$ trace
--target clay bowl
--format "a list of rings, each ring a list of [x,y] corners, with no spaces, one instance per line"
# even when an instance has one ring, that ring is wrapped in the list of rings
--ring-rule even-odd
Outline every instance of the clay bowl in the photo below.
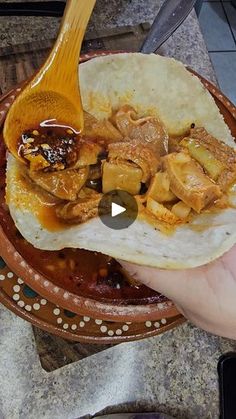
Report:
[[[121,295],[117,296],[114,290],[109,292],[109,298],[100,297],[98,293],[94,292],[89,295],[81,295],[79,290],[76,292],[67,285],[57,282],[56,278],[49,275],[45,275],[41,269],[36,269],[33,260],[24,250],[24,248],[18,246],[16,238],[12,233],[11,228],[13,223],[4,204],[4,175],[5,171],[4,166],[5,153],[0,151],[0,177],[2,180],[2,199],[0,195],[0,254],[14,273],[23,279],[25,283],[42,296],[57,305],[78,314],[109,321],[125,322],[130,321],[140,322],[148,320],[155,320],[173,317],[179,314],[173,303],[164,297],[150,290],[143,286],[138,291],[126,289],[127,293],[126,298]],[[235,123],[236,109],[218,89],[206,80],[199,76],[204,84],[213,96],[232,132],[236,137],[236,127]],[[1,129],[7,112],[11,104],[22,88],[19,86],[0,98],[0,119]],[[114,52],[98,52],[86,54],[81,58],[81,63],[98,56],[110,54]],[[81,270],[83,266],[83,258],[80,263]],[[40,253],[37,257],[41,258]],[[44,263],[42,258],[42,267]]]
[[[51,302],[47,299],[43,298],[14,274],[0,257],[0,302],[17,315],[28,321],[32,324],[50,333],[72,341],[76,341],[95,344],[113,344],[151,337],[165,332],[183,323],[185,320],[182,315],[160,319],[152,321],[149,320],[141,322],[115,322],[98,319],[73,313]]]

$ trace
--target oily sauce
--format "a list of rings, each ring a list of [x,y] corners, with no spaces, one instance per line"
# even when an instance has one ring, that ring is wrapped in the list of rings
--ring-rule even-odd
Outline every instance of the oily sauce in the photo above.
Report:
[[[55,284],[66,289],[71,292],[84,297],[87,297],[111,303],[130,304],[140,304],[164,301],[166,298],[154,291],[142,285],[135,284],[131,285],[121,270],[118,262],[108,256],[99,253],[78,249],[66,249],[59,251],[44,251],[35,248],[23,238],[16,228],[5,203],[5,149],[2,137],[0,135],[0,223],[5,233],[16,249],[31,266],[49,280]]]
[[[35,129],[28,130],[22,134],[18,142],[18,155],[28,162],[33,162],[33,160],[37,161],[40,170],[48,171],[61,170],[67,169],[75,164],[78,158],[80,148],[79,133],[70,127],[66,127],[55,120],[52,120],[52,122],[48,121],[43,122]]]

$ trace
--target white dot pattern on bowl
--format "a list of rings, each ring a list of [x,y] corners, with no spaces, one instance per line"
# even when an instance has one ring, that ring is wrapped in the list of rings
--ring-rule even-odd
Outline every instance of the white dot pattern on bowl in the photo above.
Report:
[[[26,263],[23,261],[21,261],[20,264],[23,268],[26,268]]]
[[[61,311],[60,310],[59,308],[55,308],[53,311],[53,312],[55,315],[59,315]]]
[[[86,316],[84,316],[83,319],[85,322],[89,322],[90,321],[90,317]]]
[[[26,294],[24,281],[19,277],[15,276],[13,272],[10,270],[0,275],[0,280],[5,281],[12,280],[12,293],[11,297],[15,304],[28,312],[32,312],[34,316],[39,310],[44,310],[44,306],[48,304],[50,310],[51,308],[51,312],[55,317],[55,325],[66,332],[70,330],[70,332],[78,334],[81,333],[85,334],[90,330],[90,322],[93,321],[97,329],[94,333],[101,336],[101,334],[110,337],[122,337],[122,335],[132,335],[130,328],[133,323],[129,322],[120,323],[108,322],[101,319],[94,319],[87,315],[79,315],[63,309],[59,306],[53,304],[36,293],[35,295]],[[165,318],[158,321],[147,321],[141,324],[152,331],[157,329],[161,329],[167,322]],[[170,301],[165,304],[159,303],[158,308],[161,309],[165,308],[172,304]],[[41,277],[37,274],[33,274],[33,270],[29,268],[29,272],[37,279]],[[45,287],[50,287],[50,282],[45,279],[43,283]],[[53,290],[55,293],[60,291],[60,287],[54,286]],[[24,265],[24,261],[17,255],[18,260],[21,265]],[[69,292],[64,292],[63,297],[67,299],[69,296]],[[74,302],[79,302],[79,298],[74,298]]]
[[[47,304],[47,301],[45,299],[41,299],[40,303],[38,302],[33,303],[33,305],[27,304],[22,300],[20,300],[21,296],[20,294],[21,292],[21,287],[24,283],[25,282],[20,279],[22,278],[17,278],[17,284],[14,285],[12,289],[13,289],[14,293],[12,297],[12,298],[21,308],[25,308],[25,310],[29,312],[32,311],[32,307],[35,311],[39,311],[41,307],[41,305],[43,305]],[[8,272],[7,277],[11,279],[15,275],[11,272]],[[25,294],[24,297],[25,299]],[[57,310],[59,309],[54,309]]]
[[[108,329],[106,325],[105,327],[104,325],[100,327],[100,329],[102,333],[106,333]]]
[[[123,331],[125,332],[129,330],[129,326],[127,325],[123,325],[122,328]]]
[[[72,324],[71,327],[71,328],[74,332],[77,328],[77,325],[76,324]]]
[[[18,284],[22,285],[23,283],[24,285],[24,281],[20,278],[17,279]]]

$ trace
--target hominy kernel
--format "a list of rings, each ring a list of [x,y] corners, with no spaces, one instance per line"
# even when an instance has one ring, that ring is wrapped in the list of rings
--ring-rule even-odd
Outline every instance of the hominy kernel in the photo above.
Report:
[[[69,262],[69,266],[71,270],[74,270],[75,268],[75,261],[72,259],[70,259]]]
[[[66,262],[63,260],[59,260],[58,263],[59,268],[61,269],[65,269],[66,267]]]
[[[32,134],[36,136],[40,135],[38,134],[40,133],[36,130],[33,130]]]
[[[55,266],[53,265],[47,265],[47,269],[50,271],[55,271]]]
[[[102,277],[106,277],[108,274],[108,270],[106,268],[103,268],[99,269],[99,275]]]

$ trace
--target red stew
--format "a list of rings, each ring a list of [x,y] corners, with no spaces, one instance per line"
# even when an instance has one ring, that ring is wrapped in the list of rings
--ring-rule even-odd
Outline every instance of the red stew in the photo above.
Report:
[[[25,240],[17,230],[5,204],[5,150],[1,136],[0,138],[0,222],[5,233],[17,250],[31,266],[55,284],[64,288],[78,295],[112,303],[118,301],[122,304],[139,304],[165,301],[165,297],[142,285],[132,285],[121,271],[118,262],[107,256],[94,252],[76,249],[65,249],[61,251],[44,251],[36,249]]]

